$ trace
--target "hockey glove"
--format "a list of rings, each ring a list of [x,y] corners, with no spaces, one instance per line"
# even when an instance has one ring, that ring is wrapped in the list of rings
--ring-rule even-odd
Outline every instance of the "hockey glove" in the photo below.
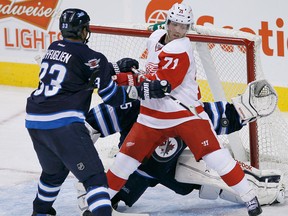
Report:
[[[146,80],[146,79],[145,75],[139,74],[135,74],[131,72],[121,72],[117,74],[112,76],[112,78],[119,86],[123,86],[127,85],[132,86],[139,86],[142,82]]]
[[[130,58],[123,58],[121,59],[116,62],[119,68],[120,72],[131,72],[131,68],[133,68],[138,69],[139,67],[139,62],[137,60]]]
[[[121,72],[130,72],[133,70],[130,68],[134,68],[138,69],[139,67],[139,62],[137,60],[130,58],[123,58],[115,62],[109,62],[109,64],[111,71],[111,75],[113,75],[117,74]]]
[[[160,80],[162,81],[157,80],[153,80],[151,81],[145,81],[141,83],[139,91],[139,97],[144,100],[146,99],[157,98],[161,98],[165,97],[165,93],[170,93],[171,91],[171,87],[170,83],[166,80]]]
[[[124,73],[122,72],[117,74],[113,76],[112,75],[112,79],[120,86],[124,86],[126,85],[133,86],[137,86],[137,76],[135,75],[131,72],[128,72]]]

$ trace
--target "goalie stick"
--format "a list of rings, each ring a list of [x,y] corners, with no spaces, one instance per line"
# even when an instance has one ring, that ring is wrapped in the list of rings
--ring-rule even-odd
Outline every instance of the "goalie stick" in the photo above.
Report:
[[[164,93],[164,94],[181,106],[192,113],[194,115],[202,119],[198,113],[195,107],[193,106],[188,106],[186,105],[176,98],[169,93],[167,92]],[[147,81],[151,81],[149,79],[145,77],[145,72],[141,72],[139,69],[131,68],[132,72],[133,72],[138,75],[143,75]]]
[[[141,213],[143,214],[139,213],[125,213],[117,212],[117,211],[113,209],[112,214],[112,216],[150,216],[149,214]]]
[[[89,89],[94,89],[93,86],[94,88],[94,83],[97,77],[97,75],[100,70],[100,66],[98,65],[94,71],[92,73],[89,79],[88,88]]]

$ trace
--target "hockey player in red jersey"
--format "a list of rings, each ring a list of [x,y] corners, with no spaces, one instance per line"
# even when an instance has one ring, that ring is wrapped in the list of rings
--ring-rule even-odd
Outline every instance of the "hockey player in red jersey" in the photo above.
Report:
[[[155,148],[169,137],[180,137],[187,145],[197,160],[203,159],[207,165],[218,173],[226,184],[236,191],[246,204],[249,216],[260,215],[262,211],[254,191],[249,185],[243,171],[230,154],[229,151],[221,146],[213,129],[207,113],[203,111],[202,105],[200,101],[201,94],[196,80],[196,67],[191,44],[189,40],[185,35],[193,23],[193,14],[191,8],[183,4],[175,3],[168,12],[166,23],[167,30],[158,30],[152,33],[147,43],[148,53],[146,68],[147,73],[146,78],[150,80],[167,80],[171,85],[171,94],[166,93],[166,97],[148,100],[150,98],[149,91],[142,97],[140,111],[137,121],[124,141],[122,146],[112,166],[107,173],[109,187],[108,191],[111,199],[121,189],[129,177],[143,161],[150,157]],[[172,99],[171,96],[181,102],[181,104]],[[169,85],[166,92],[170,92]],[[183,104],[186,104],[185,109]]]

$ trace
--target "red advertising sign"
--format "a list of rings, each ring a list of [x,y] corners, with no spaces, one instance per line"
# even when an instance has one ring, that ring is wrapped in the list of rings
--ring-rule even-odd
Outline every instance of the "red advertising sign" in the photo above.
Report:
[[[0,0],[0,19],[2,19],[12,17],[26,22],[41,28],[45,30],[47,30],[53,15],[54,14],[59,0],[48,0],[44,1],[34,0]]]

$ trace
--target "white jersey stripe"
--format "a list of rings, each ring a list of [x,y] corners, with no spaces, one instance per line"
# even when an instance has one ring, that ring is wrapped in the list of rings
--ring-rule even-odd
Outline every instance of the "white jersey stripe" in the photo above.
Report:
[[[111,116],[111,119],[113,123],[113,125],[115,129],[115,131],[120,132],[120,128],[118,120],[117,115],[114,108],[110,106],[109,105],[109,110],[112,109],[111,112],[109,112]]]
[[[56,192],[60,190],[61,186],[55,187],[51,187],[44,185],[40,180],[38,184],[38,185],[40,189],[44,190],[42,191],[51,192]]]
[[[46,202],[52,202],[56,200],[57,196],[51,197],[49,197],[43,196],[38,193],[37,195],[39,199],[40,199]]]
[[[55,120],[63,118],[74,117],[76,117],[84,120],[85,118],[84,114],[82,112],[76,111],[64,111],[66,112],[62,112],[54,114],[49,114],[41,115],[37,114],[37,115],[27,113],[26,116],[26,120],[31,121],[35,121],[46,122]]]
[[[109,135],[111,134],[109,133],[106,125],[106,122],[103,120],[105,119],[102,115],[102,113],[100,109],[99,110],[99,106],[95,107],[94,111],[94,115],[96,115],[96,118],[101,129],[103,134],[105,137]]]

